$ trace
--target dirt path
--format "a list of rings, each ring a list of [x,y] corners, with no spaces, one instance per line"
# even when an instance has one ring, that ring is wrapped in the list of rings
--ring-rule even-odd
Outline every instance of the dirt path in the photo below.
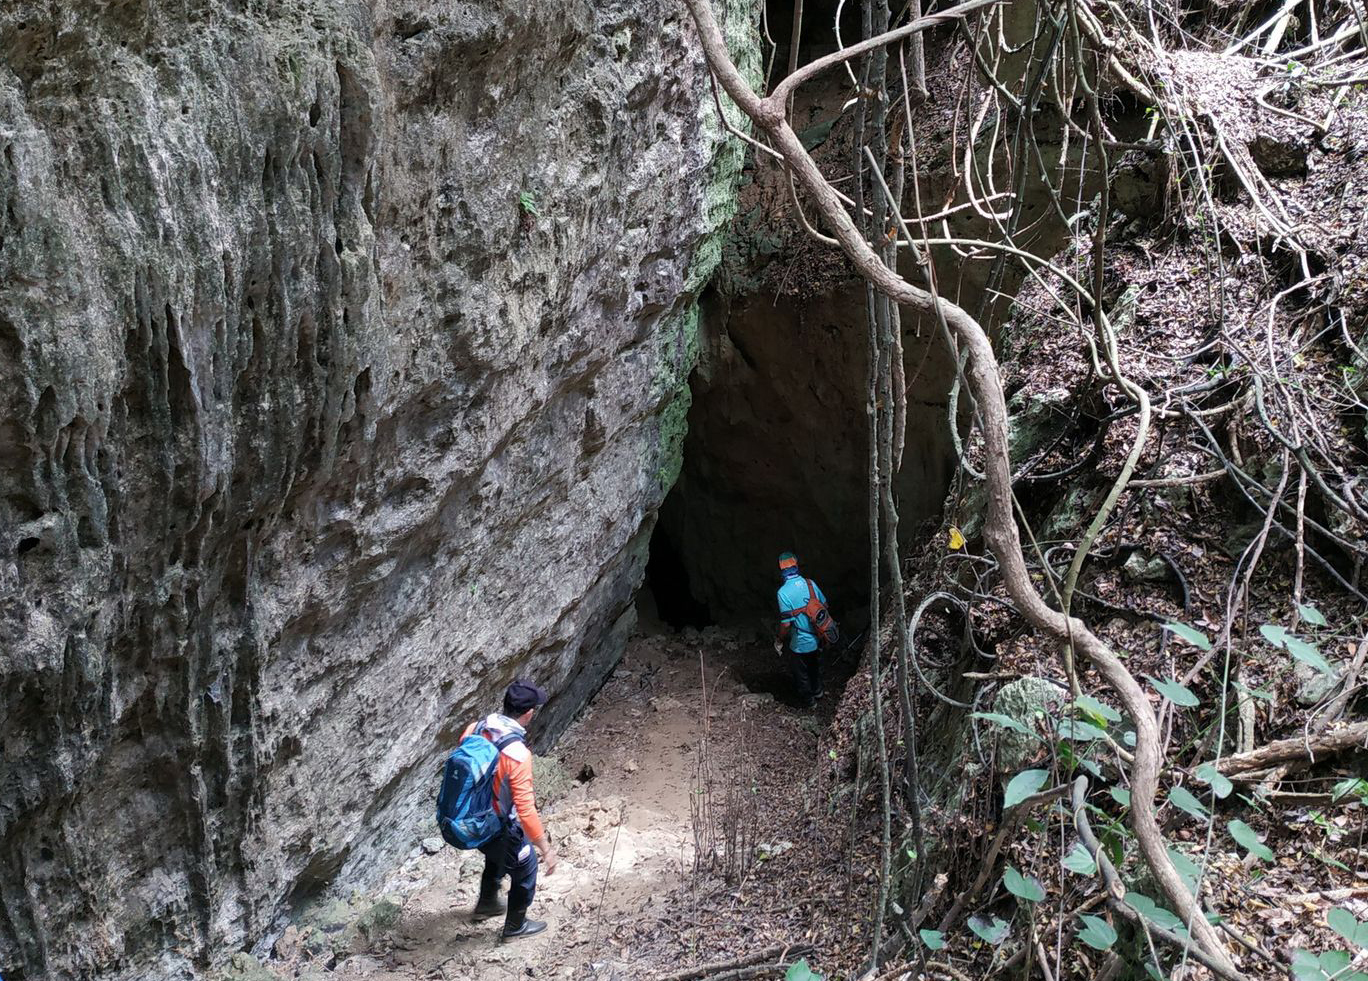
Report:
[[[804,742],[803,720],[765,693],[753,693],[745,686],[773,686],[777,679],[762,659],[773,653],[712,630],[705,639],[658,636],[635,637],[620,668],[552,753],[569,775],[569,789],[542,813],[562,858],[555,875],[541,877],[532,915],[551,924],[545,935],[505,945],[498,942],[501,919],[473,925],[467,913],[475,902],[482,856],[444,847],[429,855],[419,850],[393,876],[388,892],[401,906],[395,923],[357,953],[338,961],[327,977],[391,981],[426,979],[501,981],[526,978],[649,977],[641,958],[655,960],[688,916],[680,901],[692,867],[694,846],[690,807],[696,751],[703,720],[702,672],[708,679],[714,752],[726,754],[739,734],[730,722],[743,715],[760,720],[783,716],[792,731],[785,743]],[[301,954],[294,965],[298,977],[308,978],[308,958]]]

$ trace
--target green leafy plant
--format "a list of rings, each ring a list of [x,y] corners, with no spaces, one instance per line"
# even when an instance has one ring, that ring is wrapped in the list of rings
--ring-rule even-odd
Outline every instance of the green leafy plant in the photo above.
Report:
[[[1174,622],[1163,623],[1163,629],[1172,633],[1176,636],[1205,652],[1211,650],[1212,644],[1205,634],[1185,624]]]
[[[1033,738],[1040,740],[1040,736],[1018,720],[1002,714],[987,712],[971,712],[971,718],[984,720]]]
[[[1248,825],[1242,821],[1236,819],[1228,822],[1227,828],[1233,839],[1244,848],[1250,854],[1265,861],[1273,861],[1274,853],[1265,845],[1259,839],[1256,832]]]
[[[1327,923],[1335,932],[1339,934],[1352,944],[1362,948],[1368,949],[1368,924],[1360,920],[1353,914],[1344,908],[1337,907],[1329,910],[1326,916]]]
[[[1333,675],[1335,670],[1314,645],[1297,638],[1281,626],[1266,624],[1259,627],[1261,635],[1271,644],[1287,650],[1295,659],[1307,664],[1326,675]]]
[[[1004,872],[1004,885],[1013,896],[1028,903],[1035,903],[1045,899],[1045,892],[1041,883],[1033,876],[1024,875],[1009,865]]]
[[[1233,790],[1233,783],[1216,769],[1212,763],[1205,763],[1200,765],[1194,770],[1194,774],[1197,778],[1211,787],[1217,798],[1223,799],[1229,796]]]
[[[529,191],[521,191],[518,196],[518,204],[521,210],[524,214],[533,218],[541,218],[542,216],[534,194]]]
[[[1063,866],[1068,870],[1087,877],[1091,877],[1096,874],[1097,868],[1096,861],[1086,847],[1080,842],[1076,842],[1062,861]]]
[[[921,929],[918,934],[929,950],[935,951],[943,949],[946,945],[943,933],[937,930]]]
[[[1157,925],[1185,936],[1187,932],[1182,919],[1167,909],[1160,906],[1151,899],[1143,894],[1131,891],[1126,894],[1125,903],[1144,918]]]
[[[1102,729],[1089,722],[1077,719],[1063,719],[1059,725],[1059,734],[1061,738],[1082,742],[1087,742],[1104,738],[1106,734]]]
[[[1110,706],[1087,694],[1082,694],[1073,703],[1074,707],[1083,714],[1098,727],[1105,729],[1109,723],[1120,722],[1122,718],[1121,714]]]
[[[1005,790],[1003,805],[1005,809],[1015,806],[1034,794],[1042,787],[1048,778],[1048,771],[1041,769],[1031,769],[1019,773],[1010,780]]]
[[[1352,777],[1339,781],[1333,785],[1331,794],[1333,802],[1339,802],[1351,797],[1357,797],[1361,803],[1368,804],[1368,780],[1361,778]]]
[[[1294,975],[1299,981],[1368,981],[1368,975],[1361,971],[1348,971],[1355,958],[1349,951],[1335,950],[1325,952],[1318,955],[1306,950],[1297,950],[1294,954],[1291,967]],[[1368,949],[1368,925],[1345,908],[1335,907],[1326,914],[1326,922],[1328,926],[1352,945],[1361,949]]]
[[[1093,915],[1084,914],[1081,918],[1085,925],[1083,930],[1078,933],[1078,938],[1090,946],[1098,950],[1107,950],[1117,941],[1117,933],[1113,927],[1100,917]]]
[[[1306,604],[1298,604],[1298,610],[1303,620],[1314,626],[1320,627],[1324,627],[1328,625],[1326,619],[1316,608]]]
[[[1148,675],[1145,675],[1151,686],[1163,696],[1176,705],[1184,707],[1195,707],[1199,705],[1200,701],[1195,694],[1176,680],[1160,680]]]
[[[1206,808],[1192,793],[1180,786],[1173,788],[1169,793],[1167,801],[1200,821],[1205,821],[1210,816]]]
[[[976,914],[968,918],[968,925],[973,932],[986,942],[992,945],[1000,944],[1008,935],[1010,931],[1010,924],[995,915],[987,915]]]

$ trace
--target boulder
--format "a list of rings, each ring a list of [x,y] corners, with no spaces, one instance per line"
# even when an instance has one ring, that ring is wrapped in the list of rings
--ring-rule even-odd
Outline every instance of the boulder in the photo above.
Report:
[[[1068,693],[1054,682],[1036,677],[1025,677],[1003,686],[994,699],[992,711],[1015,720],[1034,732],[1049,731],[1042,724],[1043,720],[1060,718],[1063,706],[1068,702]],[[1045,745],[1042,741],[1001,726],[989,725],[996,738],[996,765],[998,773],[1005,775],[1017,773],[1039,755]]]

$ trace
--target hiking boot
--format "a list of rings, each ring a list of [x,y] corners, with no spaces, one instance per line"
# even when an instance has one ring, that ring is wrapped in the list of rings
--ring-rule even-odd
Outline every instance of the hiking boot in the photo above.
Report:
[[[522,910],[510,910],[500,940],[505,941],[531,936],[543,932],[547,927],[547,922],[527,919],[526,914],[526,908]]]
[[[473,910],[471,916],[472,922],[479,922],[502,915],[506,912],[506,904],[499,900],[497,896],[489,899],[481,898]]]

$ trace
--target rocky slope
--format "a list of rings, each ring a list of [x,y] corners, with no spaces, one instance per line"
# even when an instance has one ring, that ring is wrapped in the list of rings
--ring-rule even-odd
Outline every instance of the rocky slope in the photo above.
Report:
[[[559,729],[620,655],[656,509],[678,472],[700,286],[716,261],[715,231],[729,216],[739,151],[720,142],[691,28],[664,0],[478,4],[387,0],[192,1],[184,4],[6,5],[0,12],[0,853],[0,973],[29,977],[187,977],[224,953],[267,938],[282,913],[331,884],[365,882],[428,815],[434,754],[515,672],[539,676],[556,694],[546,720]],[[755,51],[745,17],[731,17],[737,47]]]

